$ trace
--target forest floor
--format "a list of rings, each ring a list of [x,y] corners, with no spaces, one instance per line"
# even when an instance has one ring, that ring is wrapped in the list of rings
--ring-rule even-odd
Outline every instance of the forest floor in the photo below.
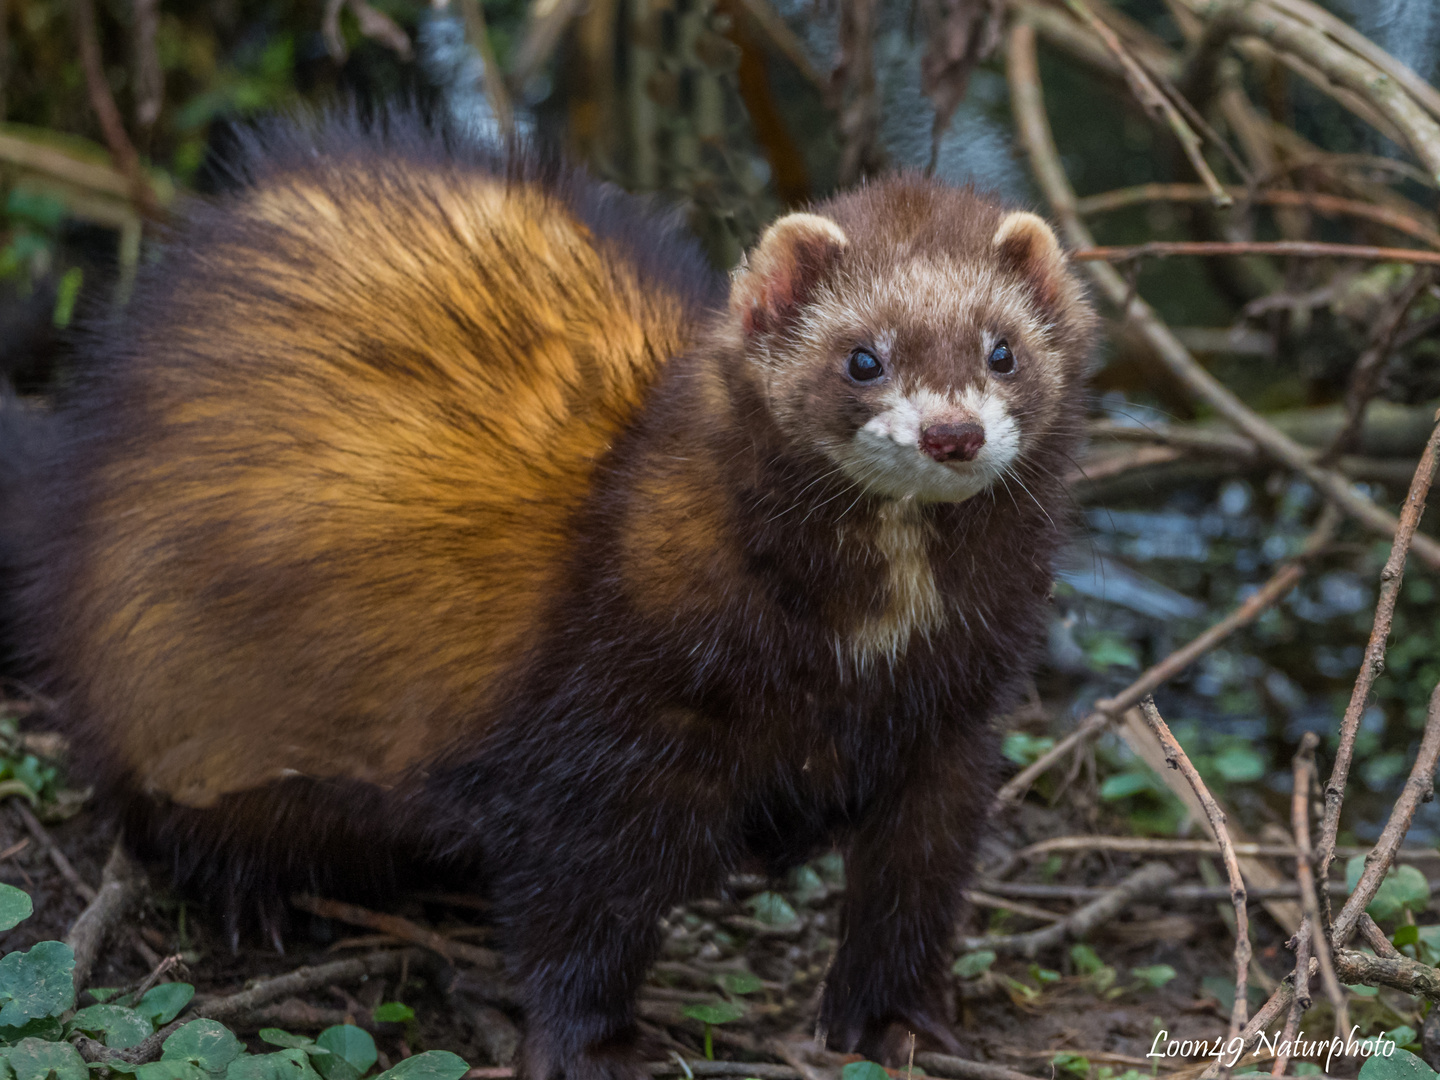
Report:
[[[955,979],[954,1030],[970,1058],[1036,1076],[1111,1078],[1148,1074],[1199,1075],[1196,1059],[1147,1057],[1161,1029],[1175,1038],[1214,1039],[1226,1034],[1233,969],[1229,900],[1185,902],[1141,898],[1095,928],[1081,945],[1068,941],[1029,958],[966,954]],[[707,1025],[684,1014],[707,1005],[739,1016],[711,1027],[714,1057],[742,1061],[787,1060],[816,1076],[841,1060],[815,1052],[809,1040],[843,894],[840,861],[834,854],[814,860],[779,883],[745,875],[731,880],[731,896],[698,901],[667,918],[664,954],[641,995],[646,1046],[654,1059],[704,1057]],[[493,973],[474,969],[466,962],[487,951],[483,904],[478,898],[425,896],[408,899],[390,909],[410,922],[401,933],[429,927],[466,954],[446,961],[422,951],[390,974],[280,998],[229,1022],[254,1047],[260,1027],[312,1033],[332,1023],[352,1022],[370,1029],[390,1061],[420,1049],[447,1049],[503,1078],[521,1019],[512,997]],[[155,875],[135,915],[116,929],[90,983],[120,987],[142,979],[159,958],[178,954],[182,960],[166,977],[192,982],[201,996],[230,994],[295,969],[404,946],[394,935],[297,912],[280,951],[252,933],[233,953],[214,916],[169,894]],[[1033,798],[999,815],[983,849],[980,879],[1000,873],[1014,883],[1112,886],[1154,856],[1092,851],[1018,863],[1007,855],[1045,838],[1088,831],[1076,813],[1084,797],[1046,806]],[[0,940],[5,952],[66,935],[86,901],[57,866],[54,854],[12,808],[0,808],[0,879],[31,893],[36,915]],[[98,886],[115,834],[98,807],[89,806],[45,829],[81,881]],[[1021,901],[1005,901],[1013,910],[973,907],[956,936],[1023,931],[1047,924]],[[1293,963],[1278,925],[1259,914],[1252,921],[1259,981],[1281,977]],[[371,1015],[377,1005],[398,1000],[415,1010],[410,1022],[378,1024]],[[1196,855],[1169,856],[1178,880],[1198,883]],[[1078,898],[1033,903],[1061,916],[1083,903]]]

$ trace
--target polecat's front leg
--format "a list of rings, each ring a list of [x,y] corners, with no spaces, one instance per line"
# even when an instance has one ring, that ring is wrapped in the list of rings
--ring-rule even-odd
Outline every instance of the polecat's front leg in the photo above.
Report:
[[[841,922],[841,942],[827,979],[820,1020],[831,1048],[902,1066],[910,1032],[927,1037],[952,1053],[960,1048],[949,1028],[945,981],[956,920],[994,786],[986,731],[973,736],[918,754],[909,776],[896,780],[866,813],[847,853],[847,896]]]
[[[663,751],[632,746],[623,760],[611,760],[602,753],[530,776],[527,792],[512,809],[513,831],[495,892],[508,960],[522,991],[526,1026],[520,1061],[523,1080],[641,1080],[647,1076],[636,1050],[635,996],[660,946],[660,920],[674,905],[696,896],[718,892],[733,858],[727,840],[723,792],[683,770],[662,767]]]

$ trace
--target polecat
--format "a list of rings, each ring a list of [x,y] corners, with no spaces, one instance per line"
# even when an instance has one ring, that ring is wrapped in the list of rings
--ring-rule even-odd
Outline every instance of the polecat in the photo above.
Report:
[[[828,840],[847,845],[847,907],[820,1017],[832,1047],[877,1055],[892,1022],[950,1039],[937,1005],[961,892],[997,770],[991,717],[1010,703],[1036,658],[1064,515],[1059,476],[1077,430],[1092,313],[1043,220],[916,176],[881,180],[773,223],[726,287],[675,224],[629,196],[523,154],[461,149],[398,120],[382,135],[337,121],[264,134],[250,147],[243,192],[192,211],[123,314],[93,327],[82,368],[55,411],[45,459],[6,491],[11,519],[28,521],[19,636],[91,770],[122,803],[126,839],[169,862],[178,883],[216,899],[374,890],[421,873],[485,880],[527,1012],[523,1073],[532,1080],[636,1077],[634,998],[672,904],[721,889],[728,870],[753,855],[780,869]]]

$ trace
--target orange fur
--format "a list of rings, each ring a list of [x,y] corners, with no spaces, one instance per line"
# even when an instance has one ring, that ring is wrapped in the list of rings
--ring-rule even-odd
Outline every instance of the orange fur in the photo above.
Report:
[[[196,309],[175,336],[139,340],[153,362],[183,350],[186,360],[149,388],[156,425],[147,454],[107,462],[98,479],[98,517],[109,523],[74,591],[77,663],[96,707],[125,720],[112,735],[117,751],[145,788],[195,807],[287,775],[352,778],[383,784],[465,734],[456,718],[476,715],[499,675],[527,645],[565,560],[564,522],[585,495],[591,470],[643,396],[661,360],[685,346],[680,304],[670,295],[641,287],[626,263],[607,255],[562,205],[533,185],[422,170],[316,186],[310,177],[263,187],[237,207],[271,238],[268,250],[215,244],[206,255],[269,289],[181,300]],[[244,364],[247,380],[209,378],[211,365]],[[204,542],[178,546],[176,521]],[[264,633],[236,635],[235,621],[264,626]]]

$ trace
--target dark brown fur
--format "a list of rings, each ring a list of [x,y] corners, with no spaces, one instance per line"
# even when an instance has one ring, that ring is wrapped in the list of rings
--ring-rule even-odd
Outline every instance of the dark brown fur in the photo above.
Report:
[[[809,236],[752,256],[750,309],[725,311],[724,290],[687,241],[636,203],[565,172],[454,149],[402,125],[382,139],[334,122],[319,132],[276,133],[251,150],[249,193],[195,211],[122,320],[95,328],[87,367],[52,422],[57,448],[4,495],[26,531],[20,632],[86,763],[122,802],[128,839],[211,899],[284,896],[291,889],[370,893],[431,876],[487,881],[526,1005],[525,1073],[533,1080],[633,1077],[634,993],[658,945],[657,921],[675,902],[718,891],[731,868],[756,854],[777,871],[829,841],[846,845],[848,902],[820,1017],[834,1047],[877,1054],[892,1022],[944,1033],[939,1007],[948,941],[998,765],[990,717],[1011,703],[1037,656],[1063,515],[1058,478],[1075,432],[1090,316],[1066,270],[1037,246],[990,250],[1003,211],[971,194],[917,179],[888,180],[818,207],[850,240],[840,252]],[[984,367],[966,353],[975,325],[1037,311],[1035,340],[1010,330],[1028,368],[1012,393],[1026,443],[1013,480],[963,502],[900,506],[839,476],[818,443],[865,423],[872,400],[836,375],[849,319],[902,318],[896,346],[925,377],[958,386]],[[954,294],[952,307],[918,324],[884,285],[919,256],[984,268],[1001,299]],[[892,530],[903,529],[944,606],[939,623],[911,631],[898,598]],[[793,366],[757,367],[755,350],[794,355],[806,317],[816,355]]]

